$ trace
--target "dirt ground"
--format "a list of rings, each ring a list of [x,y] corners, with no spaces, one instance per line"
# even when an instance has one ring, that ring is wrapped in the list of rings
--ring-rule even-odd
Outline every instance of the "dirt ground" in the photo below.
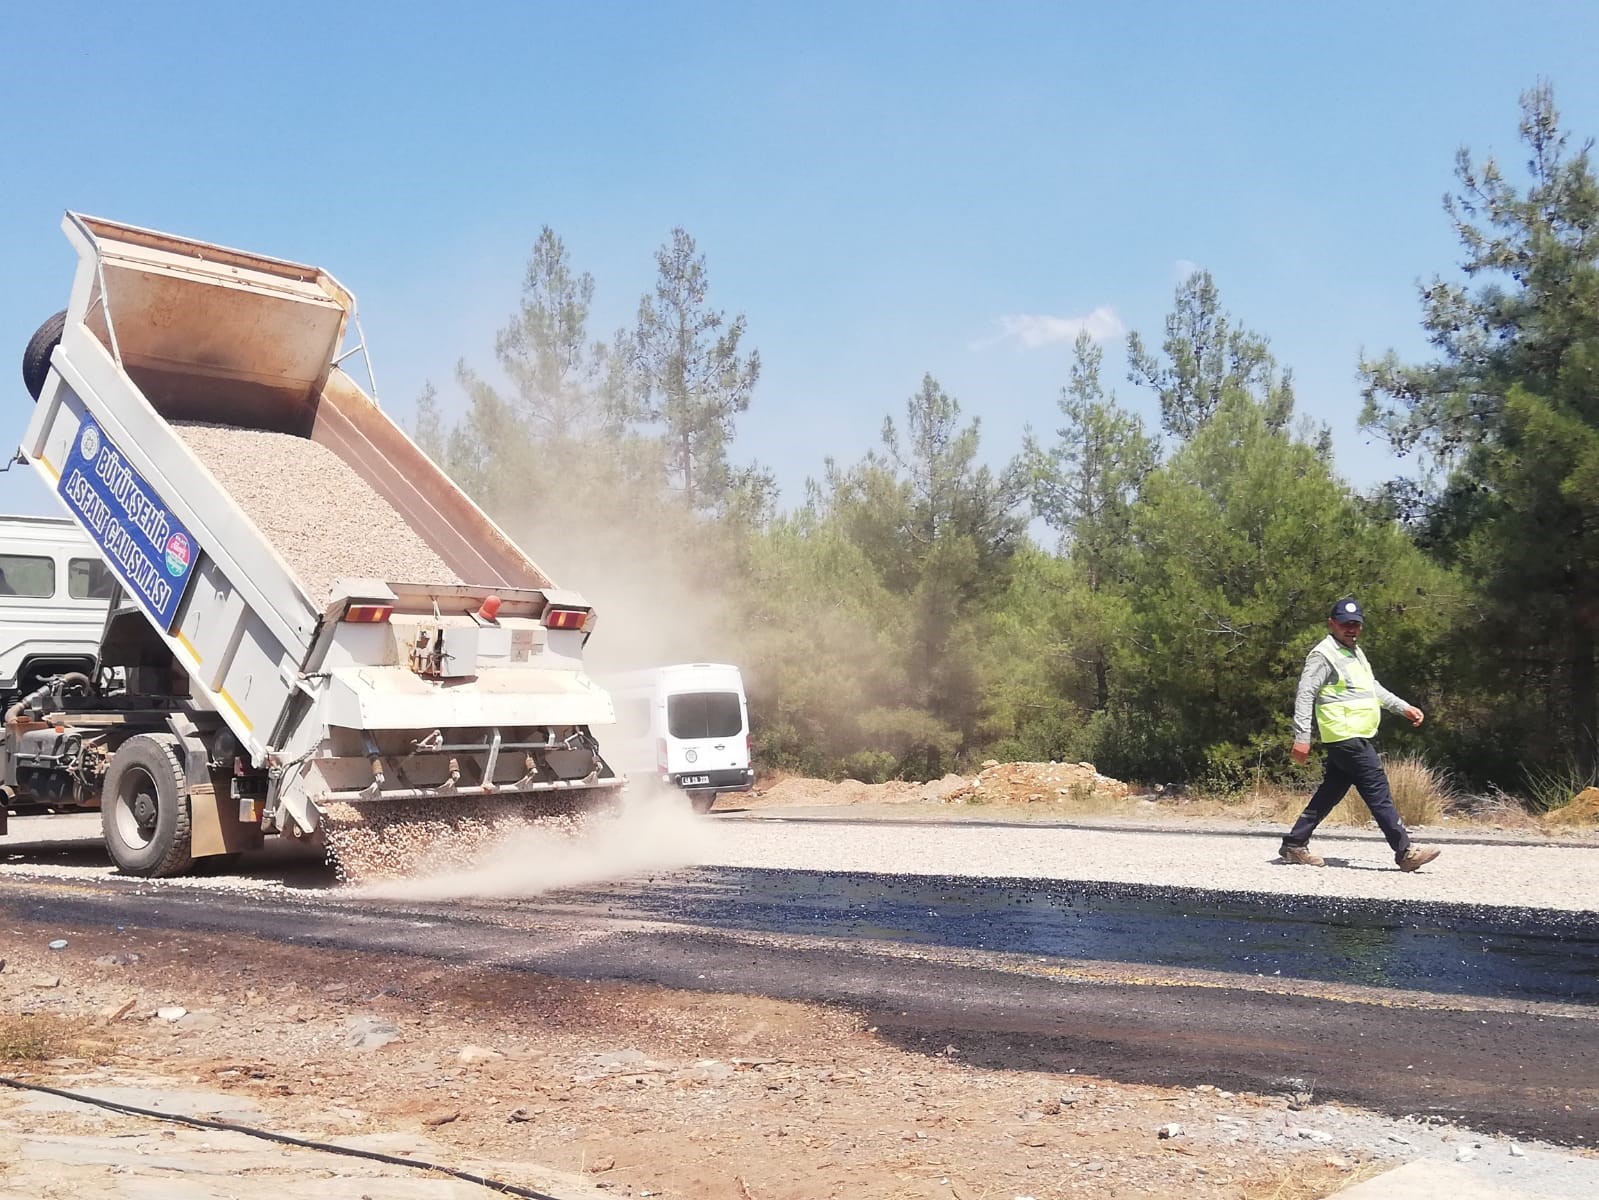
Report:
[[[34,922],[10,918],[0,933],[0,1075],[70,1089],[127,1082],[236,1096],[260,1106],[255,1124],[337,1142],[381,1133],[415,1138],[451,1165],[497,1163],[497,1178],[528,1188],[564,1174],[608,1195],[733,1200],[991,1200],[1141,1196],[1291,1200],[1322,1196],[1395,1165],[1393,1155],[1332,1150],[1313,1128],[1335,1114],[1312,1097],[1134,1086],[1085,1075],[982,1071],[964,1064],[955,1046],[916,1053],[888,1043],[853,1012],[738,995],[688,994],[631,985],[583,982],[275,941],[64,927],[46,917]],[[874,786],[779,778],[717,807],[905,803],[949,809],[987,791],[980,803],[1037,810],[1102,795],[1128,805],[1126,786],[1054,764],[1009,764],[972,779]],[[0,1087],[0,1130],[22,1135],[64,1128],[62,1115],[32,1116]],[[0,1196],[9,1174],[26,1166],[0,1162]]]
[[[1215,1130],[1314,1121],[1287,1109],[1291,1099],[1129,1086],[1077,1075],[999,1074],[967,1068],[955,1053],[914,1054],[886,1045],[849,1012],[736,996],[707,997],[623,985],[582,983],[263,942],[243,946],[206,935],[148,936],[9,922],[4,932],[6,965],[0,972],[0,1060],[0,1075],[71,1089],[129,1080],[242,1096],[261,1106],[260,1124],[336,1141],[384,1131],[410,1132],[445,1148],[451,1165],[488,1161],[537,1164],[586,1178],[615,1195],[744,1200],[1062,1196],[1312,1197],[1390,1164],[1350,1160],[1309,1142],[1291,1154],[1250,1137],[1218,1141]],[[13,1111],[2,1124],[27,1133],[26,1120]],[[63,1128],[58,1114],[38,1131]]]

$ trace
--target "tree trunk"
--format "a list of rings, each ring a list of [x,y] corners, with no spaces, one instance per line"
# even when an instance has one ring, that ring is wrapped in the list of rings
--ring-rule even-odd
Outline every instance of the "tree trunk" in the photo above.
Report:
[[[1580,599],[1573,613],[1571,653],[1569,674],[1572,696],[1574,753],[1577,767],[1585,779],[1592,781],[1599,762],[1599,673],[1595,663],[1596,642],[1594,628],[1585,604]]]

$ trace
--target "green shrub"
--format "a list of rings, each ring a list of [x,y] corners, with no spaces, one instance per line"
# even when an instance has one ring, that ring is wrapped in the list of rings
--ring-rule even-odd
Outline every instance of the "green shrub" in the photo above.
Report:
[[[894,778],[899,767],[899,763],[895,756],[885,751],[877,750],[859,750],[844,757],[839,765],[842,777],[856,780],[866,783],[880,783]]]
[[[1525,790],[1527,806],[1534,813],[1547,814],[1563,807],[1582,791],[1599,783],[1599,772],[1582,770],[1573,759],[1568,759],[1565,763],[1554,767],[1529,767],[1526,772]]]

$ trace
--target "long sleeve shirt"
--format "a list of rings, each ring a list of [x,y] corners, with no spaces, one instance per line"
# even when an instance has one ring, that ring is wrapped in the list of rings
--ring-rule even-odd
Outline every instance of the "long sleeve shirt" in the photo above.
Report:
[[[1295,743],[1310,744],[1312,737],[1315,698],[1322,686],[1335,676],[1334,666],[1323,656],[1313,650],[1308,656],[1297,688],[1293,723]],[[1410,704],[1387,689],[1373,676],[1374,690],[1381,707],[1388,711],[1402,716]]]

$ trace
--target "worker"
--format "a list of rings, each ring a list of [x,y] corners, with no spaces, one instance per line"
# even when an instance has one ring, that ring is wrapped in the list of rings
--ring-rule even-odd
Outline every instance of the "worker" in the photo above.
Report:
[[[1294,712],[1293,762],[1303,764],[1309,757],[1313,717],[1326,756],[1323,780],[1281,845],[1280,858],[1288,864],[1323,866],[1324,859],[1308,850],[1308,842],[1318,826],[1355,786],[1386,838],[1401,871],[1412,872],[1439,857],[1439,849],[1415,847],[1392,799],[1387,777],[1374,743],[1383,708],[1406,718],[1414,728],[1423,724],[1424,711],[1391,693],[1378,682],[1365,655],[1357,643],[1363,629],[1363,610],[1358,600],[1350,595],[1334,603],[1327,622],[1329,634],[1310,651],[1299,681]]]

